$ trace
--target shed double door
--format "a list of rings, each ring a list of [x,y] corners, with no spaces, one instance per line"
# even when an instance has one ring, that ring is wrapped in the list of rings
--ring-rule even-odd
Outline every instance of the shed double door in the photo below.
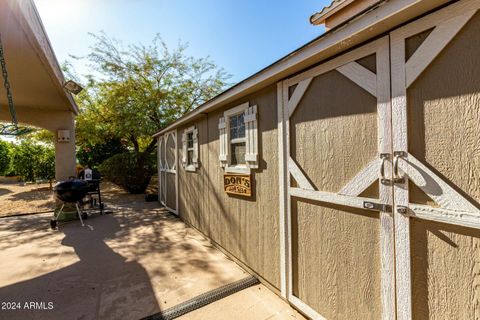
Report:
[[[284,81],[279,84],[279,147],[285,150],[281,163],[284,174],[282,178],[281,225],[286,234],[282,239],[282,294],[294,305],[310,317],[320,319],[474,319],[480,316],[480,126],[480,26],[479,1],[460,1],[392,32],[388,35]]]
[[[177,193],[178,191],[178,172],[177,174],[178,163],[177,131],[175,130],[164,134],[158,138],[157,147],[158,163],[159,193],[159,200],[162,205],[172,213],[177,213],[178,201]]]

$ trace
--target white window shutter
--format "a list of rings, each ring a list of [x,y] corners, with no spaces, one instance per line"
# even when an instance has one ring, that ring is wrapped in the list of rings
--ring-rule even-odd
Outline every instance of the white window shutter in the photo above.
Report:
[[[226,166],[228,162],[228,136],[226,130],[226,121],[225,117],[221,117],[219,120],[219,126],[218,124],[219,132],[219,160],[221,164],[222,168]]]
[[[182,163],[184,167],[187,165],[187,135],[185,131],[184,131],[182,135]]]
[[[250,168],[254,169],[258,168],[258,136],[257,113],[257,106],[255,105],[250,107],[245,110],[244,118],[246,129],[246,150],[245,159]]]
[[[193,131],[193,148],[194,146],[193,158],[192,160],[195,167],[196,168],[198,168],[198,151],[199,153],[198,144],[198,129],[195,128]]]

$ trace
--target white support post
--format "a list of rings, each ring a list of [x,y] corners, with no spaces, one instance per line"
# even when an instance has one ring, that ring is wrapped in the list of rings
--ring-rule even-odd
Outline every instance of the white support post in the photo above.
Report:
[[[287,263],[288,259],[287,254],[287,238],[288,230],[287,232],[286,213],[287,215],[286,204],[287,194],[286,175],[288,174],[287,167],[287,156],[285,150],[286,143],[285,140],[285,129],[283,95],[283,82],[279,82],[277,85],[277,119],[278,141],[279,176],[279,212],[280,254],[280,290],[281,296],[285,299],[287,299]]]
[[[410,221],[409,217],[399,212],[399,207],[408,207],[409,198],[408,179],[404,179],[403,183],[394,183],[395,204],[394,208],[395,232],[395,249],[396,257],[395,261],[396,269],[396,286],[397,320],[412,320],[411,260],[410,249]],[[392,33],[391,44],[392,96],[392,127],[395,134],[393,137],[393,150],[408,153],[407,124],[407,106],[405,76],[405,41],[403,37],[395,38]]]
[[[390,80],[390,55],[389,40],[387,36],[379,40],[378,47],[376,54],[376,67],[377,71],[376,78],[378,138],[378,148],[379,154],[392,154],[392,130],[391,126],[392,122],[391,107]],[[396,319],[395,289],[395,275],[394,220],[391,212],[380,211],[380,243],[381,265],[381,279],[382,319],[387,320],[392,320]],[[392,185],[382,183],[382,178],[392,181],[392,164],[391,159],[385,159],[384,173],[385,177],[377,176],[379,180],[379,201],[384,204],[393,205]]]
[[[285,175],[284,180],[284,185],[286,196],[284,203],[285,207],[284,217],[285,219],[285,255],[286,261],[285,265],[286,281],[285,288],[286,286],[286,297],[290,302],[293,295],[292,290],[293,286],[292,267],[292,248],[291,225],[292,227],[291,218],[291,198],[289,193],[289,189],[291,185],[291,176],[288,167],[288,163],[287,161],[290,156],[290,116],[292,111],[289,108],[289,96],[288,91],[289,87],[287,83],[283,82],[282,90],[283,122],[284,159],[284,170]],[[310,80],[303,91],[305,91],[311,80]]]
[[[178,144],[178,129],[175,129],[175,180],[176,200],[176,214],[178,215],[180,214],[179,207],[179,154],[178,149],[179,151]]]
[[[167,203],[168,194],[167,181],[167,172],[168,168],[167,155],[167,148],[168,134],[169,133],[165,134],[163,141],[164,145],[164,160],[163,158],[164,164],[164,168],[165,168],[163,176],[164,177],[163,181],[164,195],[164,205],[168,210]]]
[[[157,139],[157,164],[158,184],[158,202],[162,203],[162,166],[163,168],[161,150],[162,136],[158,136]]]

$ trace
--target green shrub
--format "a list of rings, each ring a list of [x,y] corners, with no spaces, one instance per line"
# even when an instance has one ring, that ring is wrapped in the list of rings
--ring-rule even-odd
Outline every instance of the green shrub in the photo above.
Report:
[[[10,145],[8,142],[0,140],[0,175],[4,175],[8,173],[10,168],[11,158]]]
[[[102,143],[95,144],[89,143],[85,143],[78,148],[76,156],[80,164],[84,166],[87,165],[91,167],[97,167],[106,160],[114,155],[123,153],[127,152],[126,146],[122,143],[120,139],[109,139]]]
[[[26,181],[35,181],[36,175],[36,167],[44,151],[44,147],[38,144],[36,144],[28,140],[24,140],[19,144],[13,146],[12,151],[12,169],[18,174]]]
[[[106,179],[120,186],[129,192],[135,194],[144,193],[155,170],[155,155],[146,155],[142,153],[131,153],[129,152],[115,155],[106,160],[99,166],[99,170]]]
[[[43,151],[39,156],[37,166],[36,164],[35,172],[36,178],[44,179],[49,181],[51,188],[52,186],[52,182],[55,177],[55,150],[52,148],[45,147]]]
[[[44,179],[52,181],[55,176],[55,151],[53,147],[45,145],[29,140],[25,140],[16,145],[11,144],[11,165],[8,172],[6,172],[8,176],[19,175],[26,181],[34,181],[37,179]]]
[[[11,170],[6,172],[5,176],[7,177],[11,177],[18,176],[18,175],[13,169]]]

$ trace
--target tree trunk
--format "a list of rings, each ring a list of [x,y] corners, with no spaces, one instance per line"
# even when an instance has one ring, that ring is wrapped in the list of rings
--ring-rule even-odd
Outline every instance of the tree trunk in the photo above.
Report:
[[[135,152],[138,153],[140,152],[139,147],[138,141],[137,140],[135,136],[130,136],[130,140],[132,143],[134,147]]]
[[[158,140],[154,138],[147,147],[145,151],[146,154],[149,154],[154,151],[156,146],[157,141]]]

